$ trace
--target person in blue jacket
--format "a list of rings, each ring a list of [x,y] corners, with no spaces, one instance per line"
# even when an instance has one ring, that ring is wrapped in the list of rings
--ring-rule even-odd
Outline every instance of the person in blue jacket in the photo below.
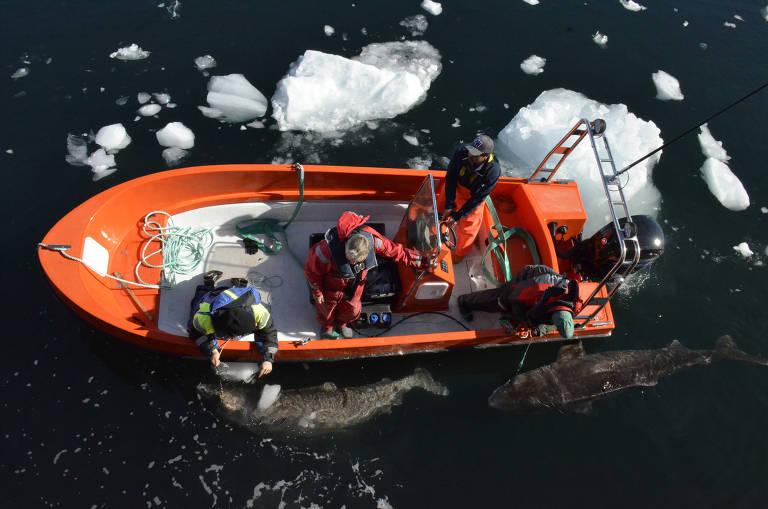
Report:
[[[262,346],[263,361],[258,376],[261,377],[270,373],[273,367],[274,357],[278,350],[277,331],[270,313],[261,301],[260,293],[255,288],[248,286],[248,280],[240,278],[231,278],[232,287],[213,287],[223,273],[215,270],[207,272],[204,276],[204,284],[197,287],[195,295],[192,300],[188,328],[189,337],[193,340],[203,354],[210,359],[213,366],[220,365],[220,351],[219,339],[238,340],[242,337],[253,333]]]

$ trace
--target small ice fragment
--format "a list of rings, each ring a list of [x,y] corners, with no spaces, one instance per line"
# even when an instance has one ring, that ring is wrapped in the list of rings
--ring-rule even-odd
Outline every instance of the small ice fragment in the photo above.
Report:
[[[241,74],[231,74],[224,76],[214,76],[209,80],[207,100],[210,106],[222,112],[224,119],[233,122],[239,122],[248,121],[264,115],[267,109],[267,98],[257,89]]]
[[[461,126],[460,120],[459,118],[455,118],[453,123],[450,125],[455,128],[456,128]]]
[[[698,139],[704,155],[707,159],[711,157],[726,163],[730,158],[725,150],[721,141],[715,140],[710,131],[706,123],[701,126],[701,131],[698,135]]]
[[[13,155],[14,154],[14,150],[12,149],[7,149],[5,152],[10,155]]]
[[[680,89],[680,85],[678,80],[669,74],[661,70],[660,70],[652,74],[652,78],[657,90],[657,98],[661,100],[676,100],[680,101],[684,99],[684,97]]]
[[[764,214],[768,213],[768,207],[763,206],[760,210]]]
[[[595,43],[601,47],[605,48],[608,40],[608,38],[606,35],[602,34],[598,31],[597,31],[593,34],[592,38]]]
[[[734,14],[733,16],[736,20],[744,22],[742,21],[744,21],[743,17],[737,14]]]
[[[110,58],[114,58],[125,61],[132,60],[138,60],[147,58],[150,54],[150,52],[144,50],[136,44],[134,43],[127,47],[120,48],[116,51],[110,54]]]
[[[703,43],[699,43],[699,47],[703,50],[707,50],[709,44],[701,42]]]
[[[421,4],[422,8],[431,14],[436,16],[442,14],[442,7],[441,3],[435,2],[431,0],[423,0]]]
[[[109,153],[114,153],[126,147],[132,142],[124,127],[121,123],[101,127],[97,133],[95,138],[95,142],[102,147]]]
[[[88,164],[87,142],[84,138],[76,136],[72,134],[67,134],[67,149],[68,153],[65,158],[66,162],[74,166],[84,166]]]
[[[165,93],[154,93],[152,94],[155,99],[160,105],[164,105],[168,104],[171,98],[169,94]]]
[[[119,98],[114,102],[119,106],[122,106],[128,103],[129,97],[127,96],[123,96]]]
[[[115,155],[108,155],[104,149],[98,149],[91,154],[87,159],[87,163],[92,169],[94,173],[103,172],[115,166]]]
[[[419,144],[418,138],[416,136],[410,135],[403,133],[402,137],[405,141],[414,146],[418,146]]]
[[[259,120],[255,120],[245,125],[248,127],[255,128],[264,128],[265,126],[264,122],[263,122]]]
[[[749,197],[741,181],[736,177],[725,163],[715,158],[708,158],[704,163],[700,170],[703,178],[707,184],[710,191],[718,200],[722,205],[731,210],[736,211],[740,211],[746,209],[750,203]]]
[[[530,5],[539,5],[539,0],[522,0],[526,3]]]
[[[194,145],[195,136],[193,132],[181,122],[172,122],[167,124],[164,128],[156,132],[156,136],[159,144],[165,147],[175,147],[183,149],[191,149]]]
[[[426,17],[422,14],[419,14],[407,17],[398,24],[408,29],[413,37],[424,35],[428,27],[428,21]]]
[[[768,23],[768,5],[767,5],[760,11],[766,22],[767,21]]]
[[[724,26],[728,28],[735,29],[736,27],[735,23],[734,23],[727,21],[723,23]]]
[[[741,255],[742,257],[747,258],[753,255],[754,254],[752,250],[748,246],[747,242],[742,242],[736,246],[733,246],[733,249]]]
[[[630,11],[636,12],[648,9],[646,7],[637,3],[632,0],[620,0],[621,5],[626,9]]]
[[[29,68],[25,67],[22,67],[18,69],[11,75],[11,79],[18,79],[26,76],[30,73]]]
[[[170,167],[178,163],[182,160],[188,155],[188,151],[177,147],[170,147],[162,150],[162,156],[167,166]]]
[[[323,29],[326,36],[331,36],[335,33],[335,29],[332,26],[328,25],[324,25]]]
[[[687,27],[689,24],[689,23],[686,19],[683,23],[683,27]]]
[[[281,389],[280,385],[265,384],[262,390],[260,398],[257,404],[257,410],[263,411],[269,408],[275,402],[279,395]]]
[[[520,68],[526,73],[532,75],[536,75],[540,74],[544,72],[543,68],[546,63],[546,59],[542,57],[536,55],[532,55],[529,57],[520,64]]]
[[[161,111],[161,106],[157,104],[148,104],[143,106],[138,109],[138,113],[143,116],[151,116],[155,115]]]
[[[216,66],[217,64],[214,58],[210,55],[203,55],[205,56],[200,56],[194,59],[194,62],[198,70],[202,71]]]
[[[137,95],[137,99],[140,104],[143,104],[147,102],[151,99],[151,95],[149,93],[143,92],[139,92]]]

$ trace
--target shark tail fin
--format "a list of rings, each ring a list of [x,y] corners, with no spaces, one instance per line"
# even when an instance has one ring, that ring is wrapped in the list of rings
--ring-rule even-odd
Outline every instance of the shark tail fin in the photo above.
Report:
[[[768,366],[768,360],[764,359],[761,357],[748,354],[739,349],[734,340],[728,335],[724,335],[717,339],[715,350],[716,354],[725,359],[738,360]]]
[[[414,386],[420,387],[429,392],[437,395],[446,396],[449,394],[447,387],[434,380],[431,374],[426,369],[419,367],[417,367],[414,372],[413,376],[415,380]]]

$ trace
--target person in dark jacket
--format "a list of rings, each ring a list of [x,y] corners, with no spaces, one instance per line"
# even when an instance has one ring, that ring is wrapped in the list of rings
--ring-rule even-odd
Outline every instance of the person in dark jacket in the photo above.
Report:
[[[361,312],[362,304],[361,299],[367,272],[377,265],[376,256],[384,257],[413,268],[422,268],[422,257],[418,252],[391,241],[372,228],[364,225],[370,216],[364,217],[348,210],[340,216],[336,226],[326,231],[324,239],[311,246],[304,268],[305,275],[310,287],[315,304],[317,319],[321,326],[321,339],[336,339],[340,336],[335,330],[336,325],[340,328],[342,336],[349,339],[354,335],[349,324],[358,318]]]
[[[469,145],[460,147],[455,151],[447,169],[443,193],[444,201],[444,209],[443,216],[452,224],[458,224],[457,237],[457,245],[453,253],[453,262],[459,262],[470,251],[481,226],[485,199],[492,191],[496,185],[501,173],[501,168],[493,153],[494,144],[492,139],[485,135],[480,135]]]
[[[220,365],[220,351],[219,339],[232,340],[236,341],[247,335],[254,334],[256,340],[260,340],[263,359],[258,378],[268,374],[273,370],[274,357],[278,350],[277,331],[270,313],[261,301],[260,293],[255,288],[248,286],[248,280],[241,278],[231,279],[232,287],[223,286],[216,288],[215,283],[221,277],[222,271],[208,271],[204,276],[204,284],[197,287],[195,295],[191,302],[190,318],[188,325],[188,334],[198,347],[204,356],[209,357],[213,366]]]
[[[561,336],[568,339],[573,338],[574,328],[573,316],[581,310],[582,302],[579,296],[578,281],[569,280],[549,267],[542,265],[530,265],[523,267],[514,280],[500,287],[471,293],[460,296],[458,300],[460,311],[465,318],[471,320],[471,311],[502,312],[513,325],[529,324],[540,335],[547,334],[556,328]]]

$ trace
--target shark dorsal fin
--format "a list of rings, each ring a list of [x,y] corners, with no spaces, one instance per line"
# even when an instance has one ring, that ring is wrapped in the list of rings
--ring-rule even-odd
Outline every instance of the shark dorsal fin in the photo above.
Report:
[[[585,354],[581,341],[579,341],[574,344],[565,345],[559,350],[556,362],[563,362],[568,360],[577,359],[584,356]]]

